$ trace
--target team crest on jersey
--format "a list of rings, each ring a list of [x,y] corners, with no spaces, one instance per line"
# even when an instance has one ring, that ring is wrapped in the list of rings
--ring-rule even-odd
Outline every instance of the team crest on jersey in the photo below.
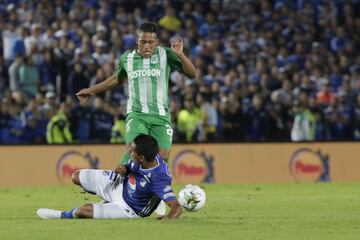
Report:
[[[132,175],[130,175],[128,179],[129,192],[130,191],[132,193],[134,193],[136,189],[136,180],[134,176]]]
[[[146,180],[143,178],[141,178],[140,183],[141,186],[144,187],[145,187],[146,183]]]
[[[157,55],[153,55],[151,58],[151,60],[150,60],[152,64],[157,64],[158,63],[158,59]]]

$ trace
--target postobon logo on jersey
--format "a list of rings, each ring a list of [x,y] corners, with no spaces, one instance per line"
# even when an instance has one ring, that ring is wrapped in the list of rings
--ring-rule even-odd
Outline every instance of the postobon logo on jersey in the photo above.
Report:
[[[130,78],[145,77],[160,77],[161,75],[161,69],[147,69],[145,70],[138,70],[129,72],[128,75]]]
[[[92,156],[88,153],[83,154],[79,152],[75,151],[68,151],[63,154],[59,159],[57,163],[56,170],[57,176],[59,180],[62,184],[66,184],[71,183],[71,177],[73,172],[80,169],[97,169],[98,167],[99,162],[97,158]]]
[[[306,148],[302,148],[295,151],[290,160],[290,171],[295,180],[295,181],[302,182],[328,181],[330,181],[329,166],[329,160],[330,158],[328,154],[323,154],[320,150],[314,151],[310,149]]]

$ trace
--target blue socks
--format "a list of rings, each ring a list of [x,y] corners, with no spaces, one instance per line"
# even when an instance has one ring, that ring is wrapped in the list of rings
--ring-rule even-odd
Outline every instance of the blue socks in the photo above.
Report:
[[[71,219],[76,218],[75,213],[75,211],[78,209],[76,208],[73,209],[68,211],[63,211],[61,214],[61,219]]]

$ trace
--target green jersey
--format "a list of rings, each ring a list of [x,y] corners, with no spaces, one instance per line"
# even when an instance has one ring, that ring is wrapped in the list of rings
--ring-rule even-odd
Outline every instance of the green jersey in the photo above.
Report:
[[[173,51],[169,48],[157,46],[154,50],[153,55],[149,58],[145,58],[140,55],[137,50],[127,51],[121,55],[118,69],[116,73],[116,77],[118,80],[122,77],[128,77],[128,90],[127,113],[136,112],[155,114],[169,118],[170,116],[169,112],[168,87],[169,79],[171,68],[176,70],[182,72],[182,65],[180,60]]]

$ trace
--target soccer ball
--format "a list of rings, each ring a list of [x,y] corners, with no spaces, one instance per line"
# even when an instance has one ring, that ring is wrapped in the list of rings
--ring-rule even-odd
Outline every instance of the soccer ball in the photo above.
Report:
[[[206,200],[206,195],[203,189],[196,185],[186,185],[179,193],[179,202],[182,207],[187,211],[191,212],[196,211],[204,207]]]

